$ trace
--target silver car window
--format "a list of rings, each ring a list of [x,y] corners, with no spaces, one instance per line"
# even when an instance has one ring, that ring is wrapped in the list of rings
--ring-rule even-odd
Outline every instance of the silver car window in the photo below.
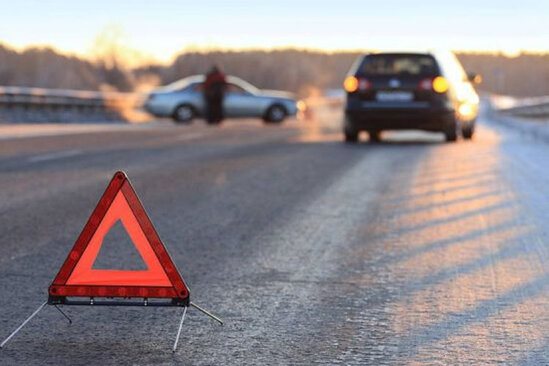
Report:
[[[249,92],[240,86],[232,83],[228,83],[226,88],[226,92],[237,94],[250,94]]]
[[[192,76],[174,82],[163,87],[160,89],[167,91],[180,91],[186,89],[194,84],[200,83],[205,78],[202,76]]]
[[[227,79],[228,83],[233,84],[246,91],[247,93],[252,94],[258,94],[260,90],[256,88],[256,87],[249,83],[237,77],[231,76],[230,75]]]

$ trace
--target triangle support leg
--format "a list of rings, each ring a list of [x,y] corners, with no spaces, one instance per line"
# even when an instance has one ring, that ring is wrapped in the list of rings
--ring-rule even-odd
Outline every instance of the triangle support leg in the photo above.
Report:
[[[178,331],[176,337],[173,347],[172,351],[175,353],[176,351],[180,336],[180,335],[185,317],[187,310],[187,306],[185,306],[184,309],[179,325]]]
[[[54,307],[68,320],[69,324],[72,324],[72,322],[71,318],[56,305],[54,303]]]
[[[3,348],[8,341],[16,334],[33,318],[42,310],[47,303],[47,301],[40,305],[38,309],[34,312],[16,329],[0,344],[0,348]]]
[[[222,325],[224,324],[222,319],[221,321],[221,319],[210,312],[199,306],[194,303],[191,302],[190,305],[191,306],[195,308],[218,322]]]

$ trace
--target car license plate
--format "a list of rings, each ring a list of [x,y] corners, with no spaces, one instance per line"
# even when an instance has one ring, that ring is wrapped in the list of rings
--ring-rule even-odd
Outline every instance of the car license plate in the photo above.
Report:
[[[381,92],[377,92],[376,97],[377,101],[386,102],[404,102],[411,101],[413,98],[413,94],[410,92],[399,91],[397,92],[389,92],[379,91]]]

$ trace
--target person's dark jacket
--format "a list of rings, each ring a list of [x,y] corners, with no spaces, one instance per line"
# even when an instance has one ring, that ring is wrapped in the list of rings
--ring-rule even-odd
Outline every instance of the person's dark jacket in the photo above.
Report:
[[[204,83],[204,89],[205,97],[210,100],[222,99],[226,83],[226,79],[225,75],[221,72],[217,70],[214,70],[206,75],[206,79]]]

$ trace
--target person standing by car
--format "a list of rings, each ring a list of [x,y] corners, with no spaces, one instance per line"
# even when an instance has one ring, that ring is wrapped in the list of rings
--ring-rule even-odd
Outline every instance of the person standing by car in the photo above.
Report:
[[[218,66],[213,66],[210,71],[206,74],[206,78],[204,84],[204,94],[206,105],[206,119],[209,124],[219,124],[223,119],[223,100],[226,84],[226,78]]]

